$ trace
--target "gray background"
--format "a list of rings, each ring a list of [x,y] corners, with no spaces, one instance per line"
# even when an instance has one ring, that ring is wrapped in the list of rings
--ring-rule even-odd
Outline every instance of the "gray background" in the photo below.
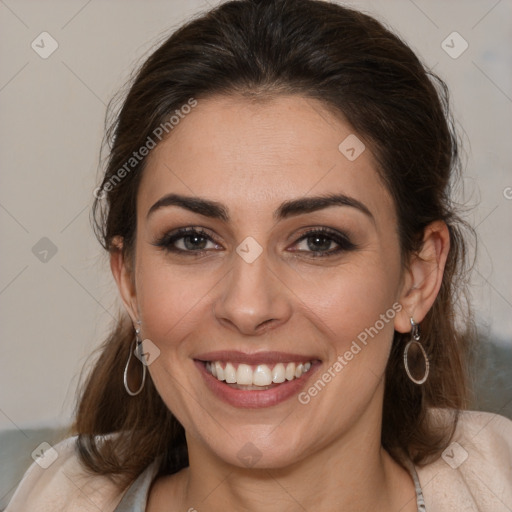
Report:
[[[98,161],[107,103],[153,46],[190,16],[219,3],[212,0],[122,1],[42,1],[0,0],[0,155],[0,226],[2,233],[0,277],[1,342],[0,373],[0,509],[25,469],[32,462],[31,453],[42,440],[51,442],[70,421],[80,371],[92,351],[105,336],[120,306],[106,257],[94,237],[88,220],[93,190],[99,182]],[[357,1],[349,3],[388,24],[449,84],[455,113],[464,137],[466,173],[460,199],[473,209],[466,215],[479,234],[478,263],[473,277],[472,292],[483,345],[478,360],[478,391],[474,407],[512,416],[512,359],[512,270],[509,263],[512,227],[511,127],[512,123],[512,0],[460,0],[454,1],[396,0],[383,2]],[[456,59],[447,54],[441,43],[456,30],[470,46]],[[58,43],[57,50],[45,60],[30,46],[33,41],[43,47],[40,34],[46,30]],[[447,38],[453,52],[459,51],[463,40]]]

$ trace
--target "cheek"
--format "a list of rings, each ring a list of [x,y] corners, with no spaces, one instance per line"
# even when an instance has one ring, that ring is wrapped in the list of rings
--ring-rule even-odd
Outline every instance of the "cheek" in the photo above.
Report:
[[[215,284],[212,272],[199,271],[197,266],[169,264],[165,260],[165,254],[142,247],[139,251],[137,263],[137,301],[140,309],[143,326],[143,335],[153,340],[156,344],[163,345],[160,349],[176,345],[198,321],[207,306],[209,292]]]
[[[361,259],[361,264],[341,265],[320,280],[312,276],[300,280],[301,288],[296,294],[304,301],[303,315],[307,315],[321,331],[319,335],[326,357],[325,364],[321,372],[301,397],[301,403],[311,403],[311,407],[318,411],[318,418],[328,413],[336,425],[341,425],[350,417],[357,417],[371,400],[384,374],[394,333],[394,319],[401,306],[398,302],[399,263],[393,264],[392,260],[384,261],[376,252]],[[318,378],[327,383],[324,390],[324,384],[318,382]]]
[[[304,306],[304,315],[309,309],[318,318],[316,324],[324,327],[326,335],[342,350],[349,340],[356,339],[358,335],[376,324],[378,329],[388,332],[393,330],[393,319],[396,313],[398,290],[399,269],[397,265],[382,262],[379,258],[361,258],[361,263],[339,266],[323,273],[303,273],[301,279],[296,281],[293,287]],[[386,315],[385,320],[379,321],[382,315]]]
[[[300,295],[314,313],[309,316],[322,331],[319,336],[324,345],[327,358],[321,370],[299,396],[299,403],[304,405],[310,419],[309,428],[313,431],[328,431],[333,435],[346,429],[365,412],[376,395],[376,389],[382,389],[383,379],[394,333],[394,319],[401,306],[397,301],[397,281],[399,274],[399,266],[376,264],[369,265],[351,265],[349,269],[340,267],[327,279],[313,287],[310,282],[305,281]],[[323,425],[327,416],[331,426]]]
[[[214,272],[206,272],[184,266],[167,264],[162,255],[150,250],[141,250],[137,265],[137,298],[142,324],[142,337],[149,339],[160,349],[160,357],[148,368],[152,379],[160,395],[169,409],[187,429],[194,430],[194,423],[189,420],[197,415],[196,407],[197,399],[190,400],[190,396],[200,396],[200,392],[194,388],[199,384],[193,380],[189,382],[189,377],[196,371],[190,358],[190,353],[197,339],[208,339],[208,330],[204,321],[211,310],[209,293],[215,284]]]

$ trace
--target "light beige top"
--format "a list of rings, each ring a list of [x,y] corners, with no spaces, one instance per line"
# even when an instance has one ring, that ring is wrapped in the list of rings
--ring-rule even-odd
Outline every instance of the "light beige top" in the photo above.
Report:
[[[461,415],[452,443],[435,462],[416,468],[424,498],[427,512],[512,512],[512,421],[499,415],[481,412],[465,411]],[[76,435],[56,444],[54,448],[58,454],[57,458],[46,470],[34,462],[26,472],[5,512],[114,512],[127,489],[120,489],[112,484],[106,477],[88,474],[81,466],[75,448]]]

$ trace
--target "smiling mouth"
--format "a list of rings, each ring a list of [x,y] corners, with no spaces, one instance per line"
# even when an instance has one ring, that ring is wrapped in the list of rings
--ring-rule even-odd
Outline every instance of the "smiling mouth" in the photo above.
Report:
[[[279,363],[271,365],[263,364],[253,365],[222,361],[204,361],[206,371],[219,381],[223,382],[233,389],[261,391],[276,387],[283,383],[298,379],[310,370],[315,361],[310,361],[302,363],[297,362]]]

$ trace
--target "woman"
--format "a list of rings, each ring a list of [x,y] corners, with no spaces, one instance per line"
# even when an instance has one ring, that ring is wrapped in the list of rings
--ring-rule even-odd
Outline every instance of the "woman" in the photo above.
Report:
[[[452,128],[445,84],[424,67],[410,49],[377,21],[352,9],[314,0],[244,0],[225,3],[178,29],[142,66],[111,129],[110,159],[94,205],[97,235],[110,256],[112,271],[126,311],[109,336],[78,400],[72,436],[55,446],[58,458],[45,470],[35,463],[25,475],[7,510],[195,511],[266,510],[498,511],[512,508],[512,422],[498,415],[463,411],[469,404],[468,367],[474,329],[468,308],[462,308],[467,267],[463,222],[458,218],[449,194],[458,169],[457,141]]]

